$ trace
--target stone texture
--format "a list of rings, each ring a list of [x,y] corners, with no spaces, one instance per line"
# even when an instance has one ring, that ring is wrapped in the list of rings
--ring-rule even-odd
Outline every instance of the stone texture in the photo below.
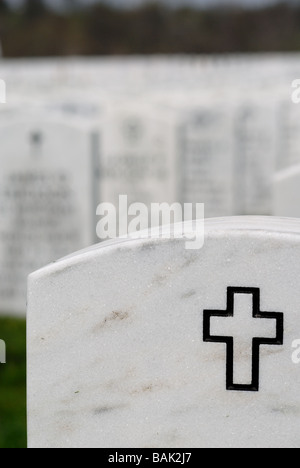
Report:
[[[299,367],[292,362],[293,342],[300,338],[299,292],[300,262],[300,221],[271,218],[229,218],[206,221],[204,248],[187,252],[183,239],[163,240],[158,238],[122,240],[97,246],[62,260],[35,273],[29,278],[28,309],[28,431],[30,447],[284,447],[299,447],[300,400],[299,395],[300,376]],[[259,391],[233,391],[226,382],[226,344],[205,341],[205,316],[210,318],[210,335],[234,336],[234,384],[251,386],[251,337],[271,340],[269,344],[260,344]],[[224,317],[230,305],[230,288],[235,288],[234,317]],[[219,311],[222,317],[212,317],[213,311]],[[267,318],[258,316],[263,313],[274,313]],[[280,337],[282,321],[284,325],[283,341]],[[258,314],[254,319],[252,311],[256,306]],[[260,293],[260,304],[256,299]]]

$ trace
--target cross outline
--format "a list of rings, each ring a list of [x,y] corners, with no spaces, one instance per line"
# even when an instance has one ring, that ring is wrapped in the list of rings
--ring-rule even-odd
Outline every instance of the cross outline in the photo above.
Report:
[[[226,389],[229,391],[240,391],[259,392],[260,370],[260,345],[284,345],[284,313],[264,312],[260,311],[260,288],[234,287],[227,287],[227,307],[225,311],[217,310],[204,310],[203,319],[203,342],[226,343]],[[276,319],[276,338],[264,338],[254,337],[252,340],[252,381],[250,385],[238,384],[234,384],[234,337],[218,336],[214,336],[210,335],[211,317],[234,317],[234,298],[235,294],[251,294],[253,298],[253,318]]]

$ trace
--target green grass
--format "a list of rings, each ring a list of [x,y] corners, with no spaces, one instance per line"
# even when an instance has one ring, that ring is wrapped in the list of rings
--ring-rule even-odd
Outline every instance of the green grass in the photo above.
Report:
[[[26,448],[26,351],[26,324],[25,320],[11,319],[0,318],[0,338],[6,342],[7,351],[6,364],[0,364],[0,448]]]

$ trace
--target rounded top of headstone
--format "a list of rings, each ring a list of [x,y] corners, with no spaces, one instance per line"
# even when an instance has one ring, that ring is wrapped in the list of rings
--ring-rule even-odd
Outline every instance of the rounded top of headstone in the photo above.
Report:
[[[213,218],[202,221],[187,222],[139,232],[115,239],[99,243],[58,260],[31,274],[29,278],[39,276],[50,275],[58,270],[63,270],[68,267],[74,266],[92,257],[94,258],[115,250],[126,249],[132,249],[140,247],[144,248],[160,244],[175,243],[185,243],[189,240],[204,237],[204,245],[207,238],[216,237],[224,237],[229,239],[232,237],[249,235],[254,237],[261,236],[296,236],[300,238],[300,219],[292,218],[275,217],[253,216],[238,216],[236,217]],[[200,247],[192,247],[187,250],[200,250],[204,247],[202,243]]]
[[[130,238],[102,244],[64,259],[32,275],[29,283],[28,306],[28,384],[29,446],[36,447],[209,447],[298,447],[299,405],[299,340],[300,219],[262,218],[225,218],[205,220],[204,242],[198,250],[185,250],[186,237],[175,238],[187,226],[185,235],[195,234],[201,238],[203,223],[174,226],[172,239],[161,239],[158,230],[148,233],[148,238],[140,239]],[[166,236],[166,225],[161,231]]]

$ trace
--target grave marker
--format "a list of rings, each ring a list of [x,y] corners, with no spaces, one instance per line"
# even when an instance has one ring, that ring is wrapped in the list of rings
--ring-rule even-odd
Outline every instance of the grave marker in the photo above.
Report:
[[[146,105],[142,102],[131,103],[127,100],[110,108],[102,122],[101,129],[102,138],[101,143],[101,201],[119,207],[119,195],[127,195],[129,204],[142,203],[149,207],[153,203],[170,203],[177,202],[179,193],[177,179],[178,157],[178,136],[174,123],[163,112],[150,105]]]
[[[79,126],[74,126],[61,122],[42,122],[36,121],[8,125],[0,127],[1,156],[0,195],[0,307],[1,313],[16,314],[26,314],[26,281],[29,273],[61,256],[89,245],[95,240],[95,190],[95,170],[96,158],[93,152],[93,137],[91,132]]]
[[[299,447],[299,398],[300,371],[293,359],[294,345],[300,337],[299,293],[300,263],[300,220],[244,217],[206,220],[204,247],[200,250],[185,251],[185,239],[131,239],[105,243],[64,259],[30,276],[28,298],[28,428],[30,447],[154,447],[161,448],[218,447]]]
[[[183,127],[181,173],[177,176],[182,178],[182,189],[181,202],[186,203],[205,203],[205,217],[226,216],[236,214],[235,200],[233,187],[234,183],[234,151],[233,114],[222,109],[216,109],[209,106],[200,106],[200,110],[192,112]]]
[[[291,102],[292,101],[287,99],[280,103],[279,112],[277,155],[277,170],[279,171],[298,164],[300,163],[300,154],[299,150],[300,146],[300,132],[299,119],[300,111],[299,106]]]

